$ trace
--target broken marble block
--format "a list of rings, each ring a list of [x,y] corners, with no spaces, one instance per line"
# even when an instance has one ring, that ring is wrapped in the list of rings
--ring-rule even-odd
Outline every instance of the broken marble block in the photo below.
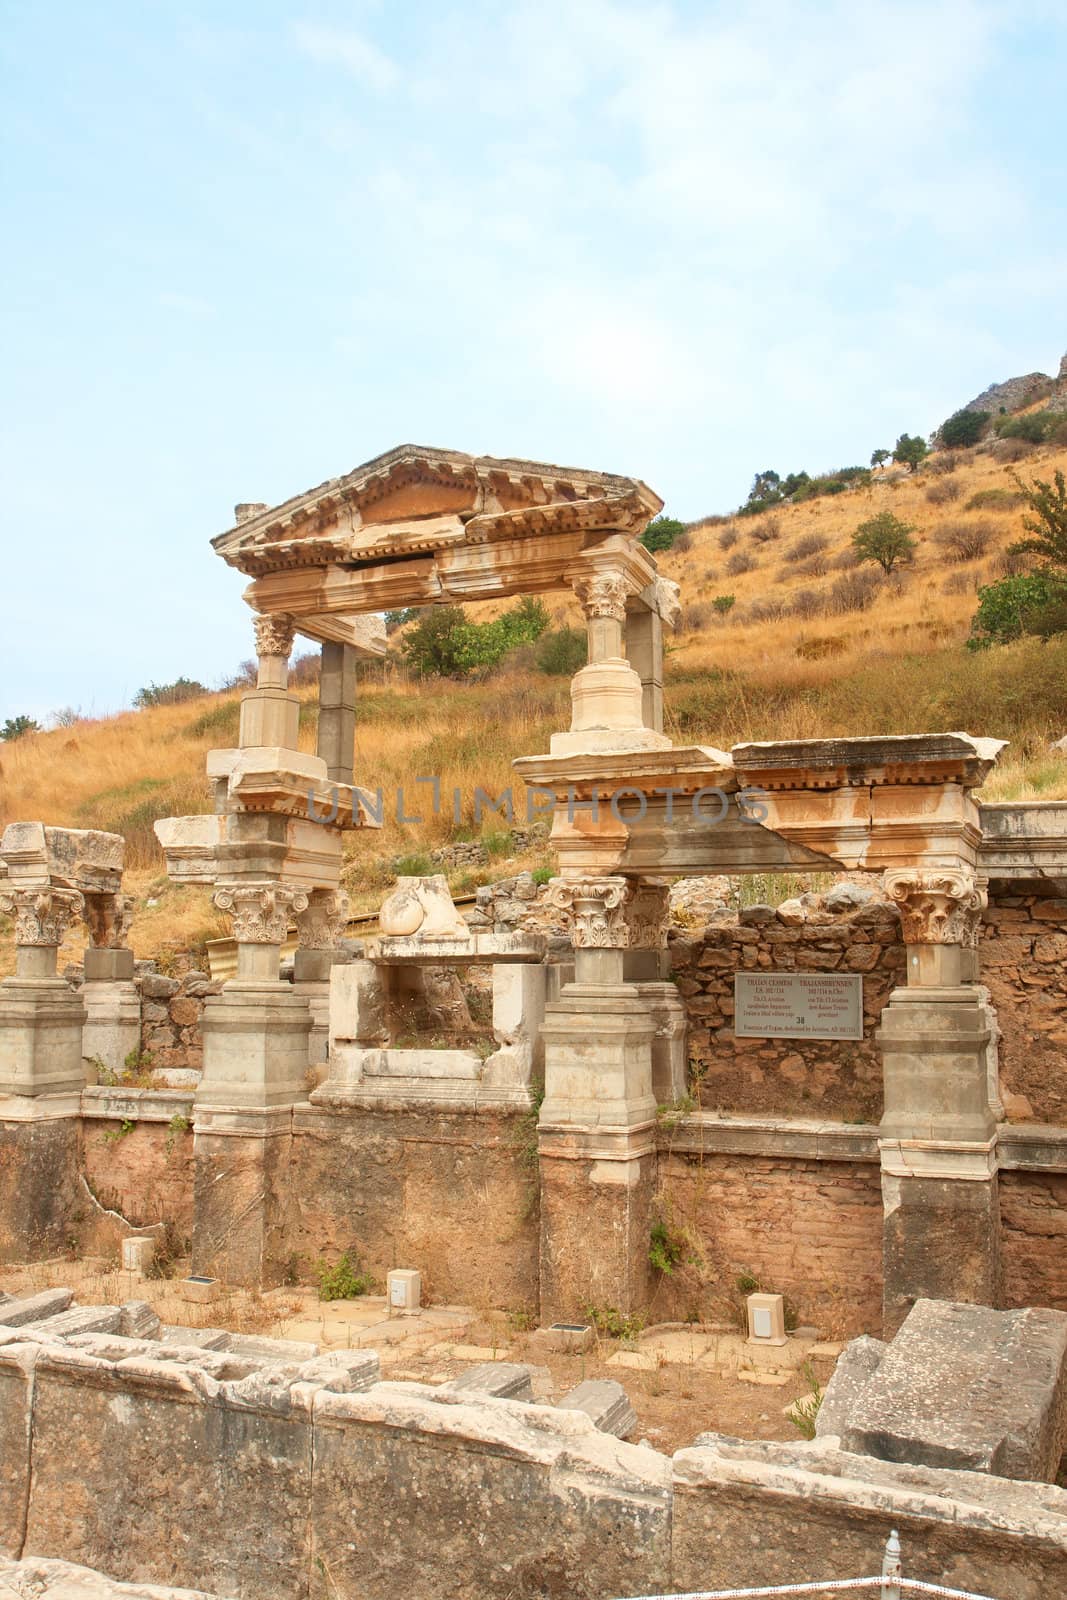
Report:
[[[532,1369],[527,1365],[503,1362],[488,1362],[474,1366],[461,1376],[447,1385],[447,1391],[452,1394],[474,1397],[481,1396],[529,1401],[533,1400],[532,1381]]]
[[[1043,1309],[1000,1311],[983,1306],[921,1299],[915,1303],[856,1402],[841,1436],[842,1449],[888,1461],[979,1472],[1028,1481],[1054,1481],[1067,1438],[1067,1313]]]
[[[46,826],[39,822],[12,822],[7,825],[0,840],[0,856],[7,868],[8,888],[63,888],[88,893],[117,894],[121,887],[125,841],[121,835],[94,830],[78,830]]]
[[[625,1439],[636,1429],[638,1418],[623,1387],[613,1380],[584,1380],[557,1402],[560,1409],[580,1410],[586,1413],[600,1431]]]
[[[816,1437],[842,1436],[851,1418],[857,1403],[880,1364],[888,1347],[884,1342],[863,1334],[849,1343],[838,1358],[832,1375],[827,1384],[815,1421]]]

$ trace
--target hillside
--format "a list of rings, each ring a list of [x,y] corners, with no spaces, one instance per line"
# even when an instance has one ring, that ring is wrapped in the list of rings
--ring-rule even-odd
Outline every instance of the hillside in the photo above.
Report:
[[[1067,796],[1067,761],[1047,749],[1067,728],[1067,637],[1025,641],[972,655],[964,647],[980,586],[1012,568],[1005,549],[1022,534],[1022,509],[1012,473],[1046,478],[1067,467],[1067,448],[1038,448],[1025,455],[996,446],[936,454],[914,474],[896,468],[840,495],[784,505],[760,516],[711,517],[691,526],[676,547],[659,555],[661,570],[681,584],[684,611],[667,660],[666,725],[675,740],[729,745],[746,738],[806,737],[951,728],[1009,738],[1012,745],[987,791],[992,798]],[[506,823],[491,817],[475,830],[469,808],[476,783],[494,794],[511,782],[510,761],[520,753],[540,750],[569,717],[568,680],[536,672],[527,649],[484,681],[408,680],[394,637],[390,660],[368,671],[360,692],[357,780],[390,794],[406,783],[409,814],[419,808],[413,777],[438,773],[445,794],[462,791],[466,824],[456,828],[448,812],[408,826],[389,816],[383,830],[350,837],[345,878],[357,908],[376,906],[401,857],[416,871],[430,870],[426,852],[452,839],[483,837],[489,861],[456,866],[450,877],[458,890],[542,859],[536,853],[520,856]],[[231,692],[24,736],[0,746],[0,824],[16,818],[43,818],[60,825],[115,829],[128,837],[129,887],[138,903],[132,943],[140,955],[213,937],[226,930],[204,890],[169,886],[150,826],[157,817],[208,809],[205,752],[236,742],[239,693]],[[886,508],[916,529],[915,561],[886,579],[876,567],[856,567],[849,542],[858,523]],[[315,747],[315,688],[306,688],[301,743]],[[548,596],[552,620],[578,622],[577,607],[560,596]],[[0,926],[0,971],[10,969],[11,931]],[[722,594],[735,597],[725,616],[712,603]]]

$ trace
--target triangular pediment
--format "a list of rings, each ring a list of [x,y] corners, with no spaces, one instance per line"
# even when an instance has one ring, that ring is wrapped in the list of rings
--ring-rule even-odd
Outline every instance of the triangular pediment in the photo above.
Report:
[[[476,457],[457,451],[403,444],[340,476],[273,507],[257,504],[239,506],[236,524],[213,540],[213,547],[227,562],[252,576],[295,567],[349,563],[446,548],[458,542],[481,543],[499,539],[612,527],[639,532],[663,503],[643,482],[620,475],[513,458]]]

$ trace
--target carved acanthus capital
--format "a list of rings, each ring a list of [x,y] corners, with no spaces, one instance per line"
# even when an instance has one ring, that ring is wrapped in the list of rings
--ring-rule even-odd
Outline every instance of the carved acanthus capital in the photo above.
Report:
[[[681,617],[680,585],[672,580],[657,576],[654,582],[655,607],[665,625],[673,630]]]
[[[642,880],[635,884],[625,907],[630,949],[659,950],[666,948],[669,907],[669,885],[658,880]]]
[[[292,616],[285,614],[269,615],[261,614],[254,617],[254,628],[257,654],[261,657],[266,656],[279,656],[287,659],[291,653],[295,634],[295,622]]]
[[[8,888],[0,891],[0,910],[15,917],[15,939],[18,946],[60,947],[71,923],[81,915],[83,910],[83,896],[78,891],[49,888]]]
[[[572,943],[576,949],[624,949],[629,947],[630,935],[626,915],[626,907],[631,891],[631,884],[622,877],[606,877],[593,880],[575,880],[555,879],[550,882],[546,896],[547,903],[561,912],[568,926]]]
[[[89,930],[91,945],[96,948],[117,949],[125,947],[127,935],[132,921],[134,900],[120,893],[92,893],[85,894],[84,917]]]
[[[347,925],[349,910],[349,896],[343,892],[317,890],[312,892],[307,908],[296,917],[298,944],[301,949],[326,950],[336,949]]]
[[[976,949],[981,914],[987,903],[987,891],[976,879],[973,873],[965,869],[900,869],[885,873],[885,886],[888,897],[900,910],[903,938],[906,944],[959,945]]]
[[[578,578],[573,585],[588,618],[605,617],[621,622],[625,621],[627,599],[633,588],[621,572],[600,571]]]
[[[232,915],[235,939],[239,943],[282,945],[287,933],[290,919],[306,910],[310,899],[305,891],[272,884],[251,884],[225,885],[216,890],[212,900],[218,908]]]

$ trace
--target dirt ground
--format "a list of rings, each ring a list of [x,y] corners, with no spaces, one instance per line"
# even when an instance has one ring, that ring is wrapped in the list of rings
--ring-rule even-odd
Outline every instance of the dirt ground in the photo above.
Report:
[[[535,1399],[554,1404],[585,1379],[610,1378],[623,1384],[639,1420],[631,1436],[667,1453],[691,1444],[700,1432],[711,1431],[741,1438],[795,1440],[800,1434],[785,1414],[794,1401],[811,1395],[814,1382],[825,1387],[840,1347],[819,1342],[816,1329],[798,1330],[784,1350],[750,1350],[737,1330],[725,1324],[651,1327],[626,1340],[599,1335],[585,1352],[565,1353],[548,1348],[536,1330],[515,1329],[505,1313],[486,1313],[456,1306],[430,1306],[413,1315],[391,1316],[383,1296],[322,1303],[313,1290],[299,1287],[266,1291],[228,1290],[206,1304],[187,1300],[181,1279],[153,1279],[117,1270],[102,1261],[60,1259],[28,1266],[0,1268],[0,1290],[20,1295],[59,1285],[70,1287],[80,1305],[118,1304],[131,1300],[148,1300],[166,1325],[219,1329],[315,1343],[324,1348],[376,1348],[385,1378],[438,1385],[459,1376],[476,1363],[504,1360],[531,1364]]]

